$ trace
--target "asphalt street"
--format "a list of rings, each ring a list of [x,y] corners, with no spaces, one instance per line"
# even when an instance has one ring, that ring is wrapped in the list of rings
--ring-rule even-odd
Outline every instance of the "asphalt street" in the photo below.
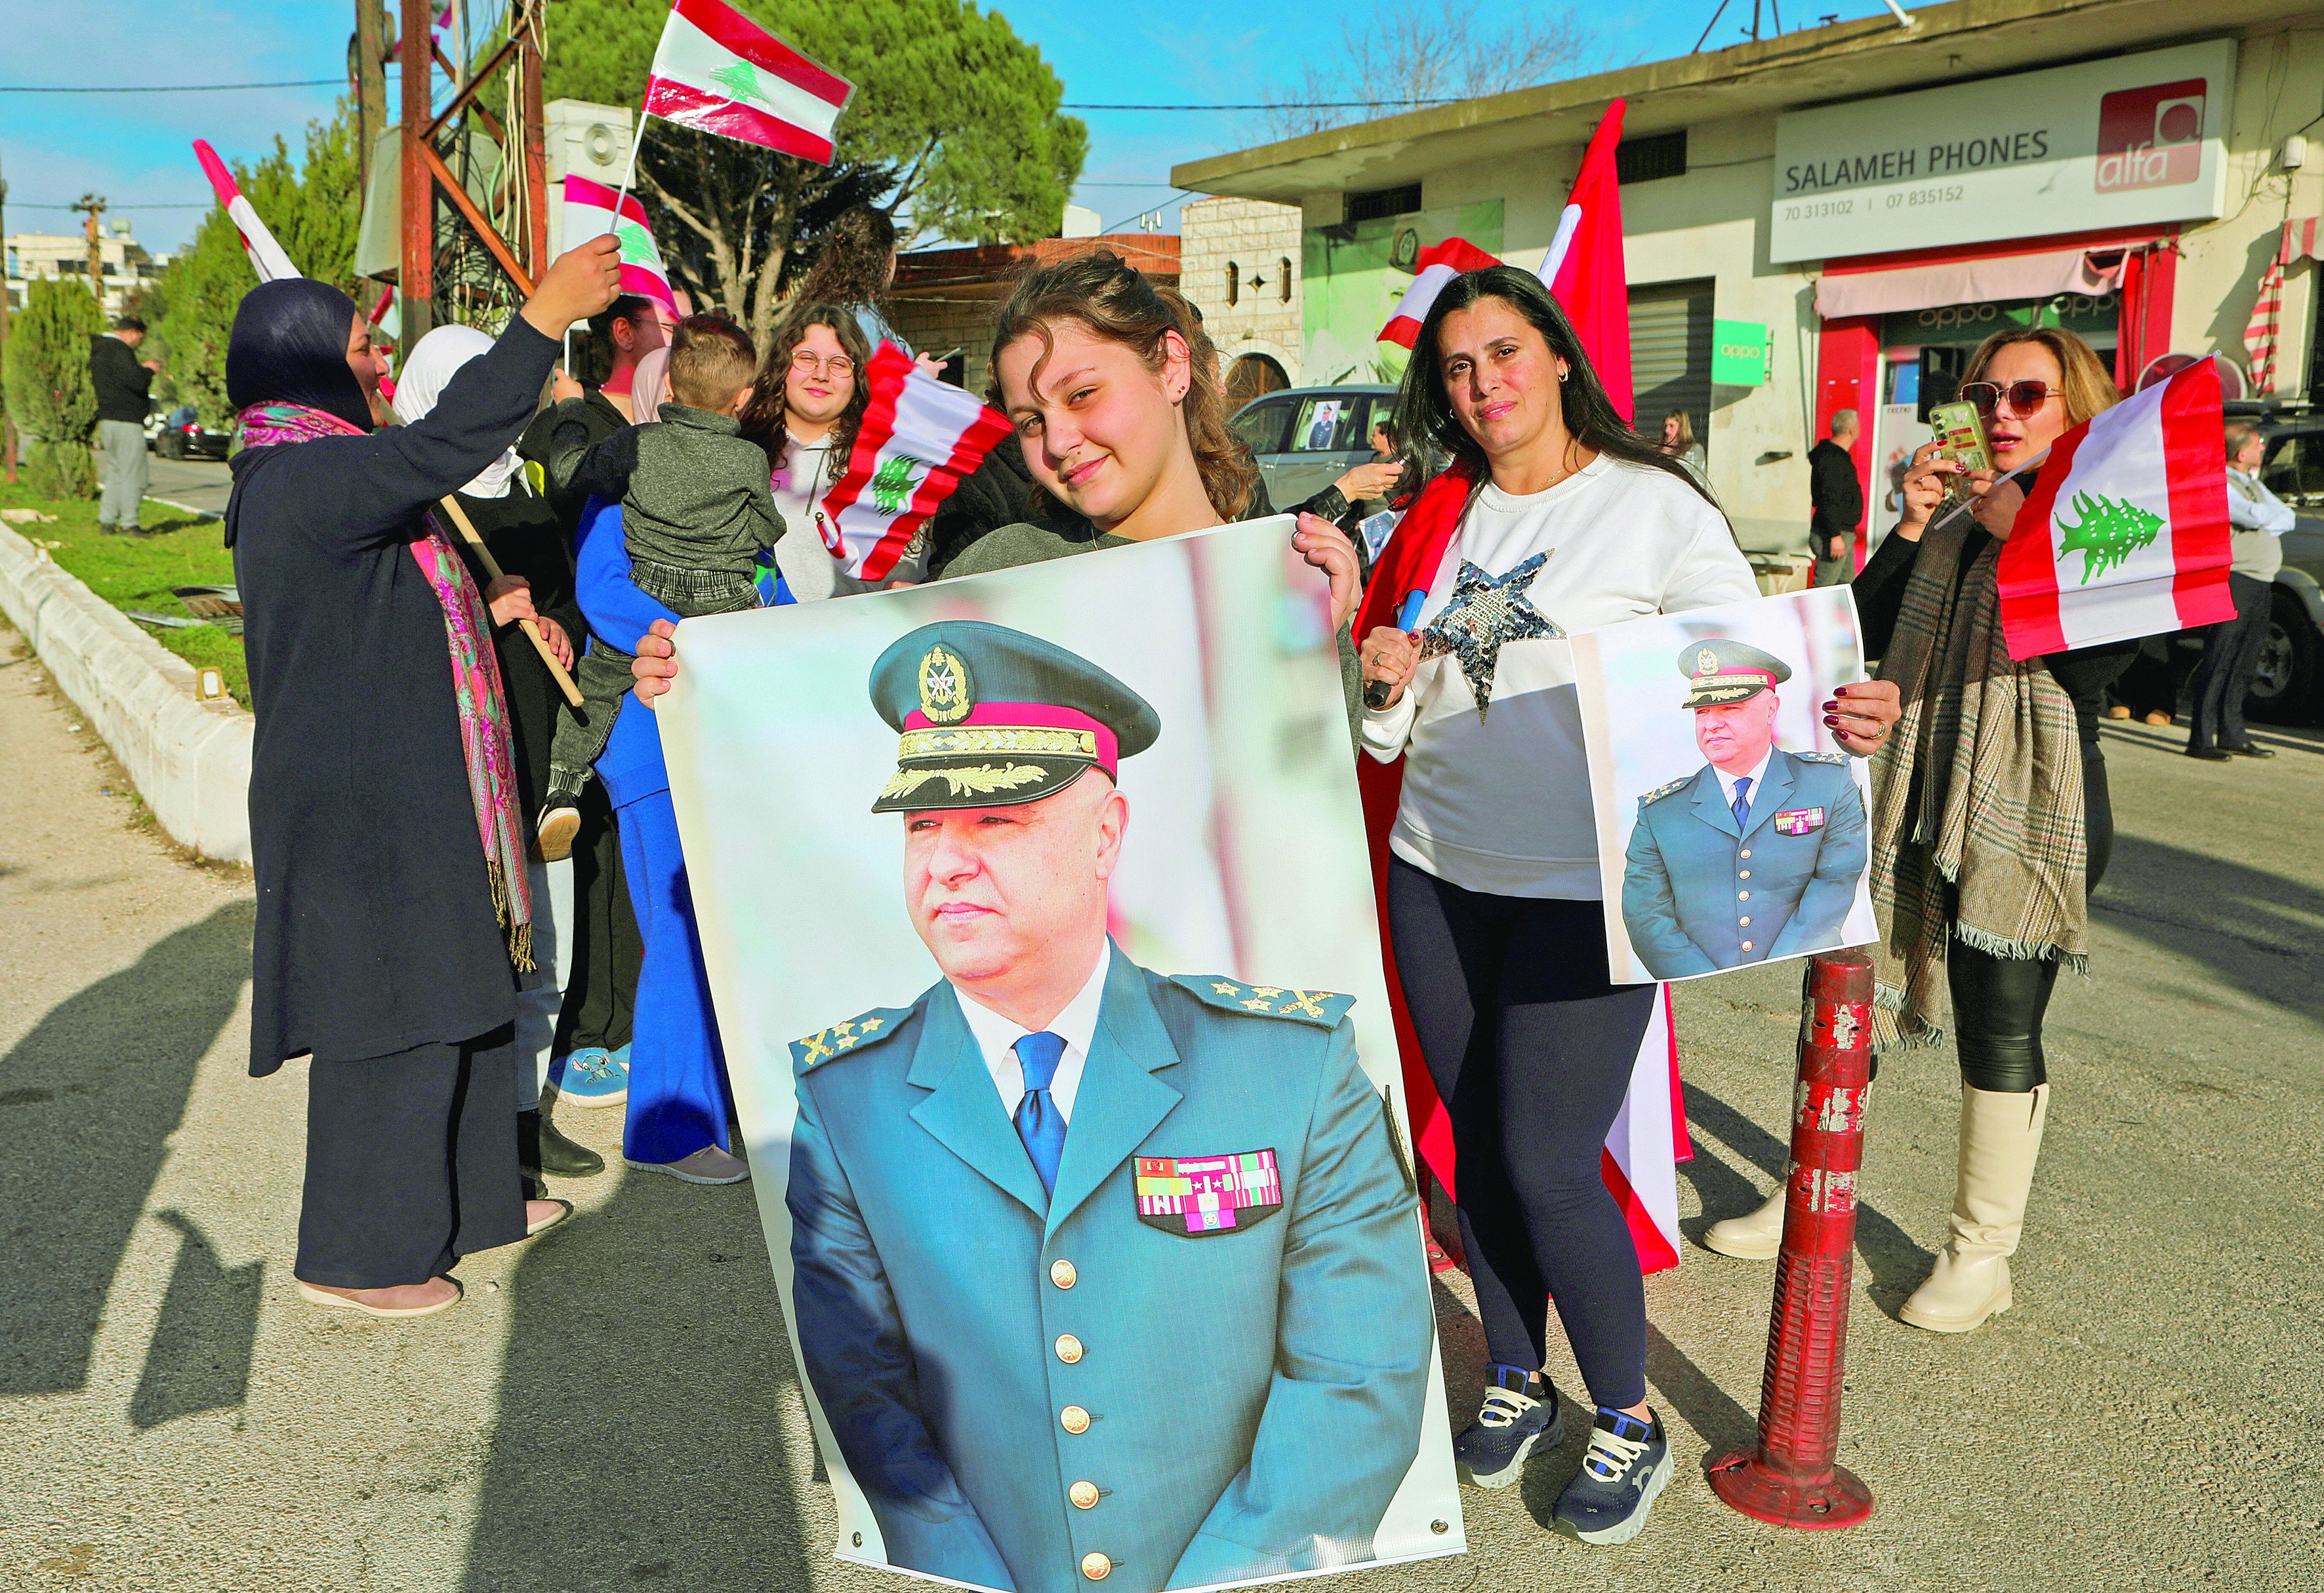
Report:
[[[231,489],[229,467],[222,461],[189,459],[173,461],[150,454],[148,496],[200,514],[223,517]]]
[[[251,889],[245,874],[189,864],[137,820],[103,749],[27,661],[0,667],[0,920],[7,935],[0,1035],[0,1588],[95,1590],[585,1593],[619,1588],[897,1590],[907,1582],[832,1562],[833,1532],[751,1196],[619,1171],[617,1113],[566,1111],[562,1126],[616,1159],[604,1176],[558,1187],[582,1208],[567,1230],[464,1263],[466,1303],[442,1319],[394,1325],[304,1307],[290,1289],[306,1079],[245,1076]],[[1541,1524],[1579,1456],[1579,1434],[1503,1493],[1465,1492],[1467,1557],[1349,1575],[1350,1589],[1522,1589],[2310,1590],[2324,1585],[2324,1232],[2314,1192],[2324,1153],[2324,735],[2267,732],[2273,762],[2189,761],[2173,733],[2110,726],[2107,749],[2123,836],[2097,907],[2092,978],[2063,981],[2050,1023],[2051,1128],[2010,1312],[1970,1336],[1936,1337],[1893,1320],[1944,1231],[1959,1089],[1948,1052],[1914,1053],[1886,1066],[1872,1099],[1840,1457],[1877,1494],[1872,1520],[1845,1533],[1784,1532],[1733,1515],[1704,1486],[1704,1460],[1752,1437],[1772,1269],[1689,1248],[1681,1268],[1649,1280],[1652,1399],[1669,1423],[1681,1468],[1644,1538],[1605,1551],[1553,1537]],[[1800,976],[1791,966],[1684,985],[1678,1015],[1696,1157],[1681,1171],[1686,1230],[1752,1204],[1781,1168]],[[1460,1288],[1438,1294],[1452,1406],[1473,1409],[1482,1344]]]

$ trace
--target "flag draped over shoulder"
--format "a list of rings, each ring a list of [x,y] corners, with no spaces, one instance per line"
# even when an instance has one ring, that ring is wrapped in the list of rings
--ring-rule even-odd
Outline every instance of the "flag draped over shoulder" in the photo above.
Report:
[[[2073,428],[2053,444],[2015,520],[1997,566],[2003,628],[2011,658],[2021,660],[2067,649],[2162,634],[2231,619],[2229,529],[2221,450],[2221,393],[2216,362],[2208,358]]]
[[[1679,1265],[1675,1162],[1690,1158],[1670,995],[1665,988],[1636,1060],[1628,1093],[1601,1156],[1601,1176],[1625,1213],[1643,1272],[1653,1273]],[[1404,760],[1388,764],[1360,752],[1357,762],[1382,940],[1383,960],[1401,1058],[1412,1137],[1418,1153],[1448,1192],[1457,1192],[1456,1164],[1449,1116],[1435,1090],[1408,1014],[1389,934],[1386,886],[1390,836],[1400,800]],[[1353,629],[1359,641],[1377,628],[1394,625],[1407,594],[1432,586],[1478,478],[1468,465],[1458,463],[1423,488],[1381,552]]]
[[[1615,152],[1619,141],[1626,102],[1615,98],[1603,115],[1585,152],[1555,237],[1538,273],[1572,322],[1617,411],[1628,421],[1633,418],[1633,401],[1626,269]]]
[[[208,141],[196,139],[192,147],[223,207],[237,227],[244,249],[261,283],[302,276],[258,216],[228,170]]]
[[[882,341],[864,371],[868,401],[844,472],[823,499],[824,517],[839,536],[849,572],[872,583],[889,576],[924,522],[1010,430],[1008,419],[966,391],[929,376],[893,342]]]
[[[854,92],[853,85],[829,71],[720,0],[675,0],[650,70],[642,107],[645,114],[825,165],[834,159],[835,123]]]
[[[563,178],[563,236],[569,246],[610,232],[615,235],[621,250],[620,291],[651,298],[676,310],[676,300],[665,265],[653,237],[643,206],[638,198],[575,174]]]

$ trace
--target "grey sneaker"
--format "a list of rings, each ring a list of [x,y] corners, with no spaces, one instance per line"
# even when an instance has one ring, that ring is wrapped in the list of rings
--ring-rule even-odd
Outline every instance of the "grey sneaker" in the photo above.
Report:
[[[1477,1421],[1454,1439],[1454,1455],[1461,1475],[1477,1487],[1497,1490],[1517,1482],[1529,1456],[1543,1443],[1554,1448],[1563,1441],[1562,1412],[1555,1388],[1538,1377],[1516,1367],[1496,1364],[1489,1368],[1489,1380]]]
[[[664,1174],[687,1183],[704,1185],[727,1185],[747,1181],[751,1174],[746,1162],[712,1145],[677,1161],[666,1163],[650,1163],[624,1157],[628,1167]]]
[[[1556,1524],[1583,1542],[1602,1546],[1628,1543],[1643,1531],[1654,1502],[1669,1482],[1674,1466],[1669,1444],[1658,1416],[1645,1423],[1624,1413],[1600,1408],[1580,1469],[1557,1501],[1554,1515]]]

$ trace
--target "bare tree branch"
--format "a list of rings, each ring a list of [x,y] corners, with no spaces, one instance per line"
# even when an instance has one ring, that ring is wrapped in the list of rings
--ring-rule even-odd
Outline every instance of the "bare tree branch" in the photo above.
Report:
[[[1596,41],[1592,31],[1573,10],[1516,19],[1492,30],[1454,0],[1441,0],[1434,10],[1377,0],[1370,16],[1360,21],[1342,20],[1340,48],[1329,61],[1306,68],[1299,86],[1270,96],[1276,106],[1262,116],[1277,137],[1286,138],[1418,108],[1406,102],[1477,97],[1551,81],[1579,60]]]

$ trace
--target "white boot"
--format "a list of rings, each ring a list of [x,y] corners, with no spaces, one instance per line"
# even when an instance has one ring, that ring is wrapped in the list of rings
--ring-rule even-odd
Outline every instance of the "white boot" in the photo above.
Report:
[[[2016,1248],[2046,1120],[2049,1087],[2045,1082],[2029,1093],[1986,1091],[1963,1084],[1956,1202],[1950,1220],[1950,1235],[1930,1275],[1899,1310],[1901,1321],[1937,1332],[1967,1332],[2013,1304],[2008,1257]]]
[[[1761,1206],[1748,1215],[1724,1220],[1711,1225],[1703,1234],[1702,1243],[1712,1251],[1733,1257],[1756,1260],[1773,1259],[1779,1252],[1785,1214],[1787,1185],[1780,1183],[1772,1195]]]

